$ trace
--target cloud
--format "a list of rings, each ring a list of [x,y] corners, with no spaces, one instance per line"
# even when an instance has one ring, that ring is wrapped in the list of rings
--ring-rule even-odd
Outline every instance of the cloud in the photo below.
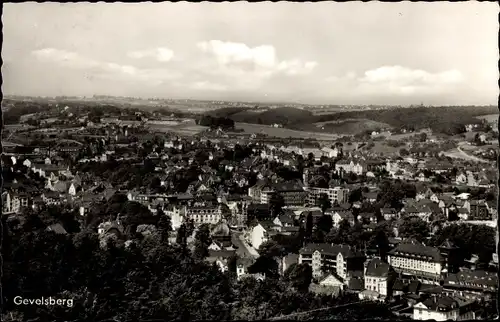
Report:
[[[128,81],[136,81],[149,82],[153,84],[161,84],[162,82],[182,77],[181,73],[162,68],[156,69],[146,69],[140,68],[130,65],[126,65],[109,62],[104,62],[80,55],[76,53],[53,48],[46,48],[31,52],[38,59],[45,62],[52,62],[67,68],[80,69],[87,71],[93,71],[95,77],[109,79]]]
[[[229,88],[226,86],[220,84],[212,83],[205,81],[201,81],[199,82],[195,82],[190,85],[190,88],[195,90],[212,91],[225,91]]]
[[[165,47],[158,47],[160,48],[138,51],[134,51],[127,53],[128,57],[135,59],[150,58],[155,58],[157,61],[162,62],[168,62],[172,60],[174,56],[174,52],[170,49]]]
[[[450,70],[437,73],[432,73],[418,69],[412,69],[400,66],[384,66],[376,69],[366,71],[362,77],[358,78],[358,90],[364,93],[396,94],[403,95],[426,94],[433,94],[446,92],[455,88],[463,82],[465,78],[459,70]]]
[[[310,61],[304,62],[298,59],[286,60],[280,61],[277,56],[275,48],[270,45],[263,45],[251,47],[243,43],[227,42],[216,40],[197,42],[197,46],[203,53],[211,55],[215,59],[218,64],[218,72],[233,77],[238,77],[244,74],[248,77],[254,76],[264,79],[278,73],[282,73],[288,75],[304,75],[312,72],[317,65],[317,62]]]
[[[39,59],[45,61],[51,61],[56,62],[63,66],[75,68],[90,68],[99,66],[101,64],[99,62],[82,56],[76,53],[58,49],[52,48],[43,48],[45,49],[36,50],[31,53]]]

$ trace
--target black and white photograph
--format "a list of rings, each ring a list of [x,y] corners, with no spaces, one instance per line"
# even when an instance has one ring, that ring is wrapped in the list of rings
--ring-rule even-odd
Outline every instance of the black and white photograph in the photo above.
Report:
[[[1,191],[1,320],[10,322],[81,321],[110,322],[309,320],[461,321],[498,319],[498,235],[499,5],[495,2],[242,2],[202,2],[72,3],[42,2],[4,3],[2,12]]]

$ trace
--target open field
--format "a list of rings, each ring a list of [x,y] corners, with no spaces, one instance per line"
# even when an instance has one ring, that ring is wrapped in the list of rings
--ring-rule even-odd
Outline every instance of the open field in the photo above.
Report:
[[[444,152],[444,155],[452,158],[456,158],[461,159],[477,162],[485,163],[489,163],[492,161],[485,160],[472,155],[472,152],[474,147],[466,144],[462,142],[457,148]]]
[[[340,136],[333,134],[322,133],[314,132],[300,131],[283,128],[276,128],[266,125],[243,123],[239,123],[239,122],[235,124],[235,128],[239,129],[243,129],[245,133],[258,133],[265,134],[269,136],[284,138],[290,138],[288,137],[297,138],[315,138],[321,140],[335,140]]]
[[[182,135],[194,135],[208,129],[208,127],[197,125],[193,119],[188,119],[177,123],[177,124],[172,123],[170,124],[164,123],[166,124],[147,124],[151,130],[155,130],[161,132],[171,132],[176,133]]]
[[[374,143],[374,147],[369,150],[370,151],[374,153],[381,154],[385,156],[392,155],[399,155],[399,150],[403,148],[409,148],[405,146],[397,147],[393,147],[389,146],[382,141],[377,141],[375,142]],[[365,150],[364,146],[361,150]]]
[[[490,123],[498,122],[499,116],[498,114],[488,114],[490,115],[485,115],[477,116],[478,119],[483,119]]]
[[[366,130],[374,130],[384,128],[390,128],[390,125],[380,122],[373,121],[368,119],[346,119],[341,121],[319,122],[313,124],[317,129],[323,132],[345,134],[347,135],[352,134],[356,134]]]

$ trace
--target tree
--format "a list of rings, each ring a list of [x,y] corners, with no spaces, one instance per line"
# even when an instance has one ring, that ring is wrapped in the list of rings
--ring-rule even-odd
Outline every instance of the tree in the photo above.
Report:
[[[399,151],[399,155],[403,157],[407,156],[409,155],[409,151],[407,149],[403,148],[402,147]]]
[[[398,230],[401,237],[406,238],[413,238],[421,243],[425,238],[429,236],[430,231],[426,222],[419,218],[405,218],[401,223]]]
[[[272,278],[278,276],[278,263],[273,257],[267,256],[259,256],[256,261],[252,265],[248,267],[248,272],[251,274],[256,274],[258,273],[263,274],[267,277],[271,277]]]
[[[159,216],[159,221],[158,219],[157,227],[161,237],[162,242],[164,242],[168,243],[169,234],[172,230],[172,227],[171,218],[164,213],[161,209],[157,209],[157,216]]]
[[[329,199],[327,194],[323,193],[318,197],[318,203],[323,213],[324,214],[327,209],[331,208],[331,203]]]
[[[187,230],[185,223],[181,224],[177,232],[176,243],[184,248],[188,247],[187,246],[187,235],[188,237]]]
[[[292,287],[296,288],[300,292],[307,292],[312,281],[313,274],[312,273],[312,269],[310,265],[306,264],[298,264],[294,263],[285,271],[284,276],[285,281],[291,283]]]
[[[158,191],[160,189],[161,185],[161,181],[158,177],[154,177],[151,182],[149,188],[154,191]]]
[[[350,192],[349,197],[348,199],[349,203],[353,203],[361,200],[362,196],[362,189],[360,188],[356,188]]]
[[[327,215],[324,215],[320,217],[317,223],[317,230],[319,230],[326,234],[332,229],[333,225],[333,221],[331,216]]]
[[[311,212],[309,212],[306,218],[305,233],[305,239],[308,240],[312,237],[313,227],[313,216]]]
[[[274,218],[282,213],[284,205],[285,205],[284,200],[282,195],[278,193],[273,193],[270,198],[269,203],[272,218],[273,217]]]
[[[212,241],[210,235],[210,228],[208,224],[201,224],[203,225],[199,226],[197,232],[196,230],[195,239],[195,246],[194,255],[198,258],[204,258],[209,255],[208,254],[208,248],[210,245]]]
[[[383,227],[377,226],[377,227],[373,233],[369,242],[369,245],[374,246],[378,249],[378,254],[381,258],[385,260],[388,251],[390,250],[388,237]]]
[[[326,233],[324,231],[317,229],[313,231],[312,242],[317,243],[324,243],[325,239],[325,237]]]
[[[343,220],[339,223],[339,227],[328,236],[328,242],[336,244],[351,244],[351,227],[348,221],[347,220]]]

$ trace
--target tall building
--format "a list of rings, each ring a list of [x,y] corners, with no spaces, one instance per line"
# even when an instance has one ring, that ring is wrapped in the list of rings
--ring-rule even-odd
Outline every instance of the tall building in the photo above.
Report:
[[[334,273],[342,279],[346,279],[352,271],[363,272],[365,258],[364,254],[347,245],[319,244],[308,244],[299,251],[299,264],[305,263],[312,266],[313,275],[316,279],[326,273]]]
[[[426,246],[413,240],[410,240],[399,244],[395,249],[391,250],[388,254],[388,263],[401,275],[403,279],[409,279],[416,278],[421,282],[439,285],[441,279],[444,260],[439,249],[437,248]]]
[[[319,199],[322,194],[326,194],[329,200],[332,205],[336,203],[341,204],[347,202],[349,197],[349,189],[341,187],[326,188],[308,187],[308,194],[307,203],[310,205],[317,205]]]
[[[302,206],[305,204],[308,193],[304,189],[303,185],[297,181],[290,181],[286,182],[282,182],[274,183],[267,184],[262,187],[260,191],[260,203],[268,204],[274,194],[278,194],[282,196],[285,206]]]

